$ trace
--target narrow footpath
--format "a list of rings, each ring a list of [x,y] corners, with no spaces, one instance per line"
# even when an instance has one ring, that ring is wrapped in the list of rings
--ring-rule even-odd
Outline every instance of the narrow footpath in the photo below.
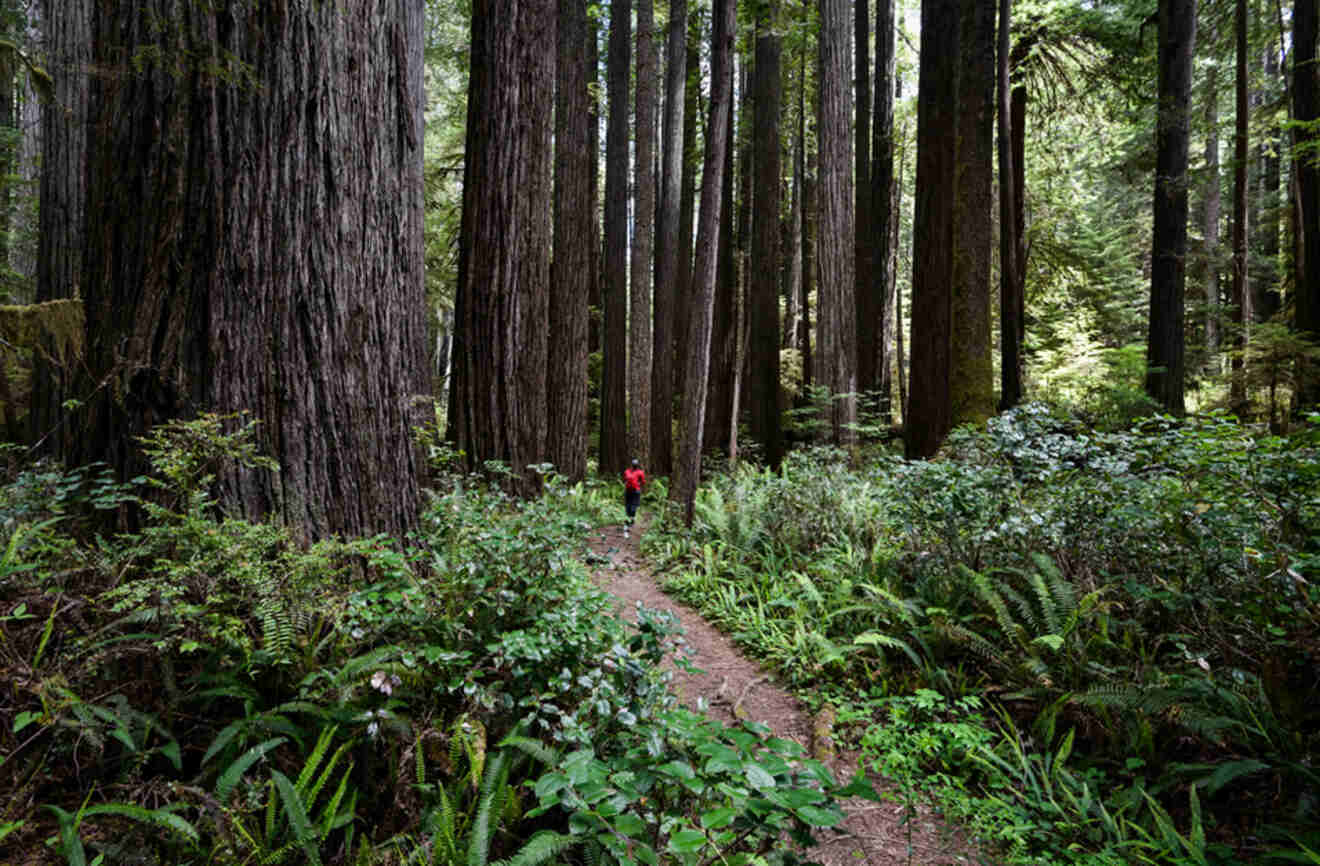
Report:
[[[600,585],[619,599],[621,614],[633,619],[638,601],[649,608],[671,610],[679,617],[693,663],[702,673],[689,673],[675,668],[673,688],[681,703],[694,709],[703,697],[710,717],[731,725],[740,719],[767,724],[780,737],[793,740],[828,762],[838,779],[845,782],[856,769],[856,755],[834,753],[827,726],[816,722],[802,703],[778,686],[771,674],[741,653],[731,640],[703,619],[700,614],[663,593],[641,554],[638,541],[646,526],[641,521],[627,539],[620,524],[597,528],[589,538],[591,550],[599,557],[594,576]],[[964,839],[921,806],[910,817],[901,802],[878,803],[858,798],[843,802],[847,818],[837,829],[823,832],[820,845],[805,854],[808,859],[830,866],[907,866],[957,866],[978,862]]]

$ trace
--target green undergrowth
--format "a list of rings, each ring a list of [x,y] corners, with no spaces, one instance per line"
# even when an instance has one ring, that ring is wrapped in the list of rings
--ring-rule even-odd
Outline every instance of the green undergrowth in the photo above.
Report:
[[[143,443],[156,471],[120,484],[102,467],[17,466],[0,492],[0,674],[0,852],[20,852],[23,863],[259,864],[263,863],[530,865],[542,863],[792,863],[798,857],[787,843],[842,820],[835,796],[848,789],[761,727],[727,728],[676,709],[659,662],[682,651],[681,629],[668,615],[640,609],[637,625],[626,624],[578,559],[587,530],[618,515],[615,483],[568,484],[547,472],[543,497],[513,501],[485,478],[439,474],[412,538],[333,539],[301,547],[286,528],[227,517],[208,493],[223,461],[273,468],[252,446],[251,427],[240,417],[206,417],[164,427]],[[133,513],[140,530],[108,533],[108,516]],[[453,456],[431,440],[438,464]]]
[[[795,451],[777,473],[744,464],[700,489],[693,530],[661,525],[644,542],[675,590],[811,697],[835,706],[842,737],[910,799],[932,799],[1012,863],[1169,863],[1320,862],[1320,664],[1320,417],[1289,438],[1261,435],[1224,416],[1146,419],[1123,433],[1097,433],[1038,404],[992,419],[984,430],[956,430],[939,459],[913,463],[884,452],[857,457],[825,449]]]

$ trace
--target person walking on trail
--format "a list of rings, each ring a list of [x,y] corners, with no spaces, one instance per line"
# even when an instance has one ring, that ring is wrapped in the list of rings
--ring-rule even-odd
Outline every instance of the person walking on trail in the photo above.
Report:
[[[633,459],[629,468],[624,470],[626,521],[624,528],[624,538],[628,537],[630,528],[633,524],[640,501],[642,489],[646,483],[646,477],[638,459]]]

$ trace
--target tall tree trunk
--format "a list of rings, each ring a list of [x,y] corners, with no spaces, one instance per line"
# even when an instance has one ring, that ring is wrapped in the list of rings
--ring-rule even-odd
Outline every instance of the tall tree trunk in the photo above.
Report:
[[[820,0],[818,137],[820,150],[818,260],[820,287],[818,303],[820,383],[827,386],[832,397],[830,433],[835,444],[849,444],[855,439],[856,403],[856,319],[854,263],[856,238],[853,216],[854,199],[852,179],[850,98],[847,83],[852,80],[852,61],[847,28],[847,0]]]
[[[898,222],[898,213],[894,206],[895,177],[894,170],[894,99],[896,64],[895,0],[877,0],[874,110],[873,115],[870,204],[873,248],[876,257],[871,271],[858,274],[859,293],[864,285],[874,299],[875,306],[869,327],[873,334],[874,349],[866,349],[859,329],[859,359],[868,353],[873,354],[875,370],[873,384],[867,384],[859,368],[859,384],[862,390],[877,390],[880,422],[887,426],[892,422],[890,357],[892,305],[890,301],[894,282],[893,262],[896,258],[895,227]],[[864,305],[859,297],[859,310]]]
[[[1294,129],[1295,172],[1298,188],[1296,203],[1300,212],[1297,216],[1299,248],[1295,263],[1295,327],[1305,338],[1320,341],[1320,166],[1317,162],[1315,147],[1320,138],[1314,124],[1320,117],[1320,73],[1317,69],[1316,41],[1320,26],[1316,0],[1296,0],[1293,11]],[[1299,387],[1295,406],[1300,408],[1320,404],[1320,365],[1302,360],[1299,372]]]
[[[1259,199],[1261,218],[1254,222],[1260,237],[1259,246],[1264,264],[1260,278],[1253,282],[1253,311],[1256,321],[1268,321],[1278,312],[1281,299],[1278,287],[1279,283],[1280,220],[1281,162],[1279,151],[1282,146],[1282,130],[1276,121],[1271,125],[1266,140],[1260,143],[1262,170],[1262,192]],[[1260,98],[1272,100],[1280,75],[1277,45],[1271,39],[1265,50],[1264,73],[1265,85]]]
[[[785,279],[785,318],[782,329],[781,344],[783,348],[797,348],[797,331],[802,309],[801,303],[802,261],[804,237],[803,228],[803,185],[805,137],[805,113],[801,108],[805,85],[803,73],[799,70],[797,78],[798,98],[796,102],[799,107],[795,117],[793,149],[793,170],[787,244],[788,258]],[[805,47],[801,58],[805,61]]]
[[[717,246],[724,185],[722,176],[729,128],[729,110],[732,86],[732,53],[736,22],[734,0],[715,0],[713,16],[711,94],[702,180],[701,207],[693,272],[690,337],[686,358],[687,372],[683,403],[682,444],[674,483],[671,489],[671,501],[681,504],[686,524],[690,526],[693,521],[695,494],[699,479],[715,279]]]
[[[982,0],[963,0],[960,41],[962,56],[959,79],[956,185],[959,206],[954,211],[952,346],[950,378],[951,425],[983,424],[995,411],[991,331],[991,271],[993,252],[994,121],[996,94],[995,37],[995,6]]]
[[[228,467],[217,478],[219,500],[232,515],[273,517],[308,538],[404,531],[416,522],[417,467],[410,438],[428,383],[422,273],[422,8],[399,0],[366,0],[275,9],[234,2],[160,2],[147,11],[137,0],[105,0],[98,5],[90,41],[98,74],[91,81],[81,288],[87,319],[87,383],[80,434],[65,456],[71,464],[101,459],[127,475],[144,466],[135,442],[158,423],[203,411],[250,412],[261,421],[258,444],[281,463],[281,472]],[[483,169],[529,147],[525,105],[491,102]],[[498,69],[535,69],[499,33],[485,32],[475,55],[497,61],[482,93],[506,95]],[[538,188],[527,161],[505,163],[507,200],[529,198]],[[491,134],[502,120],[508,141]],[[179,62],[196,64],[181,76]]]
[[[589,316],[588,329],[588,355],[600,353],[603,358],[603,321],[605,305],[603,293],[603,251],[601,219],[601,180],[600,120],[601,105],[599,81],[599,30],[595,17],[588,15],[588,34],[586,43],[588,84],[591,117],[588,133],[588,147],[590,158],[589,198],[591,203],[589,292],[590,306],[593,311]],[[599,381],[596,385],[597,400],[591,400],[591,386],[589,385],[587,430],[589,440],[591,431],[596,431],[599,437],[602,425],[600,410],[602,387]]]
[[[610,7],[610,29],[607,64],[608,115],[606,137],[603,294],[604,298],[604,327],[599,471],[608,477],[623,471],[628,460],[627,373],[629,100],[631,37],[631,0],[612,0]]]
[[[672,471],[673,457],[672,427],[673,423],[674,365],[676,294],[680,254],[687,254],[678,243],[684,157],[683,132],[685,113],[684,85],[686,72],[687,0],[670,0],[669,27],[666,50],[665,100],[662,140],[661,194],[657,243],[658,248],[654,303],[652,402],[651,433],[651,470],[658,475],[667,475]]]
[[[1019,323],[1023,318],[1023,311],[1018,307],[1019,297],[1020,271],[1017,204],[1021,192],[1016,183],[1010,68],[1011,0],[1000,0],[999,7],[997,68],[998,90],[997,94],[1000,228],[1000,311],[1001,381],[999,409],[1005,411],[1017,405],[1022,399],[1022,347],[1019,337]]]
[[[1167,0],[1159,7],[1159,89],[1150,308],[1145,391],[1164,411],[1181,416],[1184,412],[1184,305],[1188,207],[1187,176],[1190,87],[1196,26],[1196,0]]]
[[[592,195],[590,128],[597,118],[588,89],[587,40],[595,37],[588,24],[586,0],[558,0],[554,234],[549,325],[548,411],[547,455],[559,472],[572,481],[583,479],[587,468],[587,333],[593,260],[592,223],[595,217],[595,202]]]
[[[1204,118],[1206,133],[1204,157],[1206,165],[1203,192],[1203,222],[1204,300],[1206,308],[1204,316],[1206,372],[1213,375],[1219,373],[1219,316],[1220,312],[1219,245],[1219,231],[1221,204],[1221,190],[1218,129],[1219,117],[1218,64],[1213,62],[1206,68]],[[1208,41],[1212,45],[1218,40],[1212,26]]]
[[[872,107],[869,40],[870,16],[868,0],[854,0],[855,98],[854,154],[855,210],[854,298],[855,304],[856,371],[857,387],[864,409],[874,412],[877,408],[879,336],[877,326],[882,309],[881,284],[875,266],[877,251],[874,227],[877,217],[873,209],[871,138]],[[881,86],[877,74],[876,90]],[[877,26],[877,44],[881,37]],[[877,0],[878,5],[888,0]]]
[[[735,374],[739,271],[734,202],[735,162],[735,148],[732,143],[725,150],[725,162],[721,179],[723,208],[721,212],[717,246],[716,282],[714,292],[707,380],[707,395],[702,446],[709,452],[727,449],[735,422],[732,416],[733,388]],[[732,97],[728,105],[730,135],[736,138],[735,129],[734,103]]]
[[[818,383],[815,358],[816,352],[812,340],[812,323],[810,299],[816,288],[816,258],[819,215],[816,177],[818,172],[818,151],[809,150],[803,180],[803,216],[802,269],[798,342],[802,355],[804,396],[809,396],[812,386]]]
[[[1251,299],[1248,283],[1248,259],[1247,240],[1249,227],[1247,214],[1248,186],[1247,172],[1249,143],[1248,80],[1247,71],[1248,29],[1246,0],[1235,0],[1235,33],[1236,55],[1235,82],[1235,159],[1233,205],[1233,318],[1237,331],[1235,338],[1236,351],[1232,364],[1232,381],[1230,402],[1235,413],[1241,418],[1246,417],[1248,407],[1246,385],[1245,353],[1248,337],[1247,328],[1252,320]]]
[[[694,2],[689,8],[684,94],[683,159],[678,241],[680,250],[675,290],[675,358],[686,359],[691,291],[695,216],[697,193],[697,169],[702,157],[698,140],[701,105],[701,69],[700,58],[701,24],[700,5]],[[674,368],[674,388],[676,396],[685,392],[686,362],[679,359]]]
[[[652,0],[638,0],[636,94],[636,128],[634,196],[634,226],[631,265],[629,350],[629,448],[631,457],[649,467],[653,325],[651,306],[656,183],[655,172],[655,153],[657,98],[657,65],[654,35],[655,26]]]
[[[47,65],[54,82],[54,98],[42,103],[42,163],[36,281],[36,301],[42,302],[79,296],[85,229],[85,181],[88,140],[88,100],[92,62],[92,0],[44,0],[41,6],[41,23],[48,55]],[[73,450],[73,428],[64,406],[73,386],[73,371],[58,361],[52,344],[45,352],[35,352],[28,436],[45,452],[60,454]]]
[[[953,204],[957,191],[955,171],[958,106],[958,65],[960,61],[960,0],[923,0],[918,97],[918,120],[911,321],[911,363],[908,410],[904,424],[905,451],[909,458],[933,456],[951,428],[950,377],[951,357],[954,220]]]
[[[748,285],[749,324],[748,328],[750,429],[752,437],[763,445],[765,464],[778,468],[782,455],[779,395],[779,309],[780,163],[781,40],[775,31],[779,10],[777,1],[759,6],[756,41],[754,112],[755,180],[752,251],[752,271]]]

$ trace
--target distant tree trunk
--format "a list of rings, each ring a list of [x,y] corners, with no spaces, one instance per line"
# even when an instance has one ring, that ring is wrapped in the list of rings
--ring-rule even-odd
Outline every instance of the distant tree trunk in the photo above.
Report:
[[[1270,127],[1267,139],[1260,144],[1262,167],[1261,219],[1255,220],[1255,228],[1261,237],[1259,245],[1264,266],[1261,277],[1253,282],[1253,310],[1256,321],[1267,321],[1277,313],[1280,305],[1279,281],[1281,161],[1279,151],[1283,143],[1281,129],[1277,122]],[[1271,39],[1265,50],[1264,70],[1266,83],[1261,99],[1271,99],[1280,76],[1277,47]]]
[[[958,65],[960,61],[960,0],[923,0],[918,98],[917,165],[913,255],[911,329],[911,364],[908,409],[904,424],[905,451],[909,458],[933,456],[951,428],[950,389],[953,267],[955,176],[958,105]]]
[[[723,207],[721,211],[716,254],[717,258],[708,366],[706,407],[704,420],[703,447],[708,452],[727,449],[734,421],[732,414],[734,379],[735,375],[739,272],[737,239],[735,229],[735,147],[732,141],[725,151],[725,161],[721,178]],[[732,96],[728,106],[729,116],[728,121],[729,135],[737,138]]]
[[[673,463],[673,413],[676,304],[676,284],[678,279],[680,254],[686,254],[679,244],[680,208],[684,159],[683,132],[685,113],[684,91],[687,33],[687,0],[670,0],[669,32],[666,49],[665,108],[663,119],[661,189],[657,242],[658,247],[654,305],[651,441],[650,469],[657,475],[670,475]]]
[[[805,113],[801,107],[805,86],[802,75],[800,71],[797,80],[799,109],[796,116],[793,146],[793,171],[787,244],[788,258],[785,285],[785,318],[782,329],[781,344],[783,348],[797,348],[797,334],[802,311],[801,298],[803,245],[804,241],[803,222],[803,187],[805,136]],[[805,61],[805,49],[802,56]]]
[[[875,256],[871,271],[858,276],[859,292],[865,284],[875,303],[869,327],[874,335],[875,349],[866,350],[859,330],[859,359],[869,351],[874,357],[874,384],[867,384],[859,368],[859,386],[864,390],[877,390],[880,422],[887,426],[892,422],[890,357],[892,308],[891,299],[894,282],[893,262],[896,256],[895,229],[899,215],[893,204],[896,182],[894,171],[894,95],[896,65],[895,0],[877,0],[874,110],[873,115],[870,204],[873,248]]]
[[[551,217],[553,196],[551,149],[555,40],[545,29],[554,25],[558,10],[547,0],[484,0],[473,5],[472,70],[469,87],[468,139],[461,264],[459,274],[460,310],[455,392],[460,416],[458,441],[473,471],[492,460],[504,462],[520,481],[519,490],[529,495],[539,489],[538,478],[525,467],[547,460],[547,382]]]
[[[1248,407],[1246,385],[1245,353],[1248,339],[1247,327],[1252,320],[1251,297],[1248,285],[1248,225],[1247,210],[1248,188],[1247,172],[1249,143],[1248,80],[1247,70],[1248,30],[1246,0],[1235,0],[1235,32],[1236,54],[1235,83],[1235,159],[1233,205],[1233,320],[1238,332],[1235,336],[1236,353],[1232,363],[1232,379],[1230,403],[1235,413],[1245,419]]]
[[[603,358],[603,321],[605,304],[603,294],[603,251],[601,221],[601,181],[600,117],[601,107],[599,80],[599,32],[595,17],[588,15],[586,44],[588,85],[591,119],[588,132],[588,147],[590,158],[589,198],[591,203],[589,293],[591,311],[588,326],[588,357],[599,352]],[[600,408],[602,387],[598,380],[595,390],[597,399],[591,400],[591,384],[588,393],[588,440],[593,430],[600,434],[601,426]]]
[[[856,403],[856,321],[854,264],[856,236],[853,221],[854,200],[852,179],[850,97],[847,84],[852,80],[852,57],[848,40],[846,0],[820,0],[818,138],[820,151],[818,261],[820,284],[818,303],[820,383],[827,386],[832,397],[831,434],[834,444],[849,444],[855,439]]]
[[[962,58],[958,76],[959,83],[956,182],[958,205],[954,212],[952,343],[950,379],[951,425],[983,424],[995,411],[991,331],[991,273],[993,250],[994,123],[996,92],[995,37],[995,6],[982,0],[963,0],[960,41]]]
[[[1205,371],[1213,375],[1218,373],[1220,292],[1219,267],[1219,229],[1221,205],[1221,192],[1218,125],[1219,121],[1218,63],[1210,63],[1206,69],[1204,119],[1206,134],[1204,157],[1206,162],[1203,195],[1203,222],[1204,300],[1206,307],[1204,318],[1205,340]],[[1213,45],[1217,38],[1212,27],[1208,42]]]
[[[92,55],[92,0],[44,0],[41,6],[41,24],[47,49],[47,65],[54,82],[54,99],[44,103],[41,114],[42,148],[36,286],[36,302],[79,296],[85,227],[85,178],[88,140],[88,101]],[[29,415],[29,437],[44,452],[60,454],[71,451],[73,430],[63,403],[71,396],[72,371],[47,358],[52,352],[36,352]]]
[[[880,294],[882,281],[877,279],[875,265],[877,250],[874,226],[878,217],[873,208],[871,148],[872,144],[871,115],[872,106],[869,45],[870,13],[868,0],[854,0],[855,99],[854,150],[855,215],[854,302],[856,353],[855,364],[857,387],[864,409],[874,412],[877,408],[879,336],[877,325],[881,315],[882,301]],[[881,5],[888,0],[876,0]],[[877,80],[877,93],[881,83]]]
[[[597,118],[588,89],[587,40],[595,38],[588,25],[586,0],[558,0],[555,180],[553,257],[549,324],[548,415],[547,450],[549,459],[563,476],[576,482],[585,476],[587,467],[587,332],[594,251],[592,243],[595,202],[592,195],[590,128]]]
[[[635,106],[634,225],[631,265],[629,350],[629,455],[649,468],[653,322],[651,316],[656,183],[655,172],[655,152],[657,97],[657,65],[654,35],[655,26],[652,0],[638,0],[636,92]]]
[[[684,94],[683,159],[678,241],[680,250],[675,291],[675,358],[679,359],[674,368],[674,394],[682,394],[685,390],[687,347],[693,259],[694,228],[697,193],[696,188],[697,169],[702,157],[698,141],[698,130],[701,108],[700,22],[700,4],[692,3],[689,8]]]
[[[1181,416],[1184,412],[1184,304],[1187,233],[1187,170],[1190,90],[1196,23],[1196,0],[1166,0],[1159,7],[1159,83],[1150,311],[1145,392],[1168,413]]]
[[[87,102],[86,231],[82,236],[81,286],[87,320],[86,391],[68,463],[102,460],[126,475],[145,465],[135,439],[162,422],[204,411],[253,413],[261,449],[281,462],[281,472],[223,468],[216,482],[220,502],[232,516],[271,517],[309,539],[338,534],[402,533],[416,522],[417,471],[410,429],[422,418],[414,402],[428,390],[422,270],[422,9],[414,3],[387,0],[272,8],[222,0],[209,4],[102,0],[90,32],[92,78]],[[478,104],[488,96],[485,160],[469,173],[488,201],[506,192],[527,200],[536,190],[529,161],[504,161],[504,186],[487,187],[485,169],[531,144],[511,119],[526,116],[526,105],[499,101],[510,93],[498,70],[517,68],[534,81],[537,70],[516,52],[511,32],[482,31],[473,56],[493,61],[494,76],[476,75]],[[47,257],[69,238],[44,246]],[[464,224],[489,225],[477,214]]]
[[[1018,201],[1021,191],[1018,187],[1015,163],[1010,71],[1011,0],[999,0],[997,72],[998,90],[997,94],[1000,228],[1000,310],[1001,384],[999,410],[1005,411],[1017,405],[1022,399],[1022,348],[1019,326],[1024,313],[1019,306],[1019,286],[1021,281],[1020,240],[1018,234]]]
[[[683,400],[682,446],[670,499],[683,507],[686,525],[690,526],[693,521],[695,494],[699,479],[715,279],[717,244],[724,186],[722,177],[728,133],[732,80],[732,54],[735,29],[735,0],[715,0],[713,15],[711,95],[702,178],[701,208],[693,273],[690,336],[685,362],[688,369]]]
[[[1294,135],[1295,170],[1300,208],[1297,218],[1299,241],[1295,265],[1295,327],[1303,336],[1313,340],[1320,340],[1320,169],[1314,149],[1320,138],[1314,123],[1320,116],[1320,73],[1317,69],[1316,39],[1320,26],[1316,0],[1296,0],[1293,11]],[[1299,373],[1300,384],[1295,405],[1299,408],[1320,404],[1320,365],[1303,361]]]
[[[754,112],[755,179],[752,250],[752,270],[748,285],[749,326],[748,331],[750,428],[752,437],[763,445],[765,464],[777,468],[782,457],[782,440],[779,399],[779,301],[778,278],[780,273],[779,232],[781,171],[780,164],[781,40],[776,32],[779,4],[773,1],[759,6],[756,40]]]
[[[627,373],[628,228],[629,96],[631,57],[631,0],[611,0],[607,72],[608,116],[606,134],[603,295],[604,299],[604,327],[599,471],[608,478],[621,472],[628,462]]]
[[[802,353],[804,395],[809,394],[811,387],[817,383],[815,352],[812,340],[812,324],[810,300],[816,285],[816,257],[819,214],[816,178],[818,170],[818,152],[812,149],[807,157],[806,170],[803,177],[803,250],[798,343]]]
[[[908,410],[907,391],[907,373],[904,349],[904,332],[900,292],[897,277],[899,230],[901,221],[896,216],[893,226],[889,266],[890,270],[891,297],[894,321],[893,330],[894,335],[895,371],[899,396],[899,411],[905,424]],[[902,195],[906,156],[906,149],[901,156],[894,186],[894,202],[893,211],[897,215],[902,213]],[[901,78],[896,83],[896,99],[901,95]]]

